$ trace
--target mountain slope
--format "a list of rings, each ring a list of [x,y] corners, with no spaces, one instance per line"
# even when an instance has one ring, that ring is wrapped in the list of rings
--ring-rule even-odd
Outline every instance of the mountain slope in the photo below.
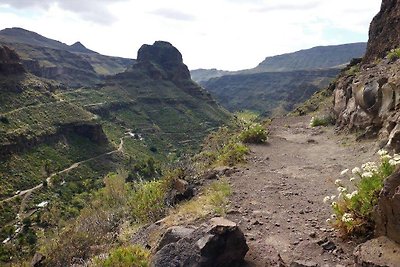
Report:
[[[22,60],[25,67],[31,72],[38,76],[57,80],[71,86],[93,85],[101,81],[103,75],[112,75],[122,72],[133,63],[133,60],[124,58],[105,56],[86,48],[79,41],[70,46],[55,40],[50,39],[33,32],[18,28],[8,28],[0,31],[0,43],[12,48],[18,53]]]
[[[357,43],[338,45],[324,46],[320,46],[302,50],[295,52],[269,57],[260,63],[257,67],[250,69],[235,71],[227,71],[215,69],[201,69],[191,70],[192,79],[197,82],[201,83],[214,78],[229,75],[250,74],[264,72],[281,72],[297,70],[308,70],[332,68],[337,68],[350,62],[351,58],[358,58],[364,55],[366,48],[366,43]]]
[[[152,163],[152,178],[159,176],[158,165],[177,159],[180,155],[196,151],[207,134],[227,121],[231,115],[217,104],[206,91],[191,80],[189,71],[182,61],[182,56],[176,48],[165,42],[157,42],[153,45],[145,45],[138,51],[138,61],[130,66],[126,71],[103,79],[102,83],[92,87],[75,88],[64,85],[57,81],[37,77],[24,68],[18,55],[10,49],[0,45],[0,240],[8,240],[0,245],[0,265],[35,251],[36,233],[49,231],[62,225],[63,221],[74,218],[90,199],[92,192],[104,186],[102,178],[108,173],[122,169],[127,171],[131,180],[144,179],[140,169]],[[59,55],[64,65],[76,54],[63,50],[42,47],[30,60],[37,61],[46,50]],[[94,72],[90,63],[80,68],[83,79]],[[58,73],[61,80],[66,78],[67,73]],[[41,209],[39,204],[45,202],[48,206]],[[22,225],[28,221],[35,221],[32,225]],[[18,232],[23,226],[24,232],[20,236]],[[62,58],[65,52],[70,58]]]
[[[249,110],[256,111],[268,116],[273,115],[283,114],[293,109],[295,105],[303,102],[321,88],[327,86],[332,79],[339,73],[338,69],[323,70],[282,72],[259,73],[253,74],[229,75],[203,82],[202,85],[210,91],[216,98],[221,103],[227,108],[232,111],[243,110]]]
[[[270,57],[268,57],[255,68],[250,71],[255,72],[274,72],[298,70],[305,70],[322,69],[336,67],[348,63],[353,58],[358,58],[364,55],[366,47],[366,43],[352,43],[354,44],[349,44],[326,46],[320,46],[291,53]]]

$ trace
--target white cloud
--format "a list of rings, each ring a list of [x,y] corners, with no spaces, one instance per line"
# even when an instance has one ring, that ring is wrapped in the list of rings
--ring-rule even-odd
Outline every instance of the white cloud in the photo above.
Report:
[[[144,43],[152,43],[156,40],[165,40],[170,42],[182,52],[185,63],[191,68],[207,68],[216,67],[222,69],[240,69],[254,67],[267,56],[294,51],[319,45],[335,44],[359,41],[367,41],[369,23],[374,15],[379,11],[380,0],[338,0],[334,1],[320,0],[305,0],[300,2],[293,0],[207,0],[200,1],[182,0],[96,0],[81,1],[75,0],[44,0],[40,1],[16,0],[10,9],[10,1],[0,0],[0,24],[4,27],[20,26],[66,43],[72,43],[79,40],[89,48],[105,54],[129,57],[136,57],[137,50]],[[32,2],[41,2],[40,6]]]

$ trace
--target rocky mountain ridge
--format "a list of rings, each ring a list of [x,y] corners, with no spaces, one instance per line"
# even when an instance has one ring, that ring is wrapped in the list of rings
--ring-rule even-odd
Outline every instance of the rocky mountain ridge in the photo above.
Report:
[[[40,77],[56,80],[72,86],[77,87],[84,85],[94,85],[102,81],[105,75],[112,75],[122,72],[135,61],[130,59],[115,57],[105,56],[86,48],[79,41],[70,46],[55,40],[50,39],[33,32],[20,28],[8,28],[0,31],[0,44],[3,44],[15,50],[21,59],[24,66],[28,71]]]

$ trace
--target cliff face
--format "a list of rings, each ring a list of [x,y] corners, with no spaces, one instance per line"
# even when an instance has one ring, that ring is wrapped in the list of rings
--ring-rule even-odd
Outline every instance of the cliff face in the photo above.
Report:
[[[337,81],[334,93],[334,110],[337,120],[337,126],[341,129],[358,130],[364,130],[366,136],[379,136],[382,145],[400,151],[400,63],[399,56],[394,53],[390,53],[390,50],[400,46],[400,1],[396,0],[384,0],[381,7],[381,11],[376,15],[371,24],[370,31],[370,36],[367,53],[362,62],[357,65],[353,66],[341,75]]]
[[[387,53],[389,51],[400,46],[400,1],[396,0],[383,0],[382,3],[380,12],[375,16],[371,23],[369,33],[369,40],[366,54],[364,58],[364,63],[368,63],[372,62],[376,59],[383,58]]]
[[[0,74],[5,75],[20,74],[25,72],[24,68],[21,63],[20,60],[19,56],[12,50],[6,46],[0,46]]]

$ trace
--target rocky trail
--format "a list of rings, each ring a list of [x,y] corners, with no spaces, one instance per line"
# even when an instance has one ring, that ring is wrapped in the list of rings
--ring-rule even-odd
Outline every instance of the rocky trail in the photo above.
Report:
[[[347,266],[354,263],[352,253],[358,242],[340,239],[326,222],[331,214],[330,207],[322,201],[325,195],[337,194],[336,187],[334,181],[340,177],[341,171],[347,168],[352,168],[368,161],[375,160],[377,147],[370,141],[356,142],[354,137],[335,134],[333,127],[309,127],[310,117],[288,117],[274,120],[270,128],[269,144],[252,146],[250,160],[243,170],[233,174],[228,178],[232,186],[231,206],[228,212],[227,218],[237,223],[245,234],[250,248],[246,258],[249,266],[269,266],[266,262],[276,267],[279,260],[278,252],[286,265],[296,261],[304,261],[312,267],[314,262],[320,266]]]

